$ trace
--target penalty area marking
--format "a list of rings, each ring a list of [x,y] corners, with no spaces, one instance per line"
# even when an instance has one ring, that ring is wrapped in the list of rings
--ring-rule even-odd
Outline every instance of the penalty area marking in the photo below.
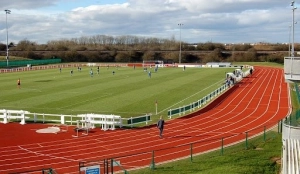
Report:
[[[21,89],[25,90],[23,89],[31,91],[42,92],[42,90],[35,88],[23,88],[21,85]]]
[[[58,109],[70,108],[68,107],[75,106],[81,104],[89,103],[89,102],[97,100],[101,98],[102,98],[112,95],[112,93],[107,93],[98,97],[87,100],[86,100],[79,102],[74,102],[74,104],[66,105],[65,107],[61,107]]]

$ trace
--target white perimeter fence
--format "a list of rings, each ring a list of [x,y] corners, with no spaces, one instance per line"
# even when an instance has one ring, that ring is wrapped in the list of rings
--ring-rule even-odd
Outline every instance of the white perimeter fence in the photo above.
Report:
[[[86,122],[90,123],[92,128],[100,126],[102,130],[114,130],[117,125],[119,127],[126,126],[132,127],[135,124],[146,123],[151,120],[149,115],[141,116],[136,118],[148,118],[146,119],[139,119],[136,121],[131,121],[136,117],[128,118],[121,118],[121,116],[115,115],[93,114],[95,113],[85,114],[74,115],[56,114],[34,113],[30,113],[29,111],[17,110],[12,110],[0,109],[0,121],[5,124],[10,123],[8,122],[15,121],[13,122],[19,121],[21,125],[25,125],[27,120],[27,122],[39,123],[43,123],[64,124],[77,126],[79,122],[82,123],[86,123]]]

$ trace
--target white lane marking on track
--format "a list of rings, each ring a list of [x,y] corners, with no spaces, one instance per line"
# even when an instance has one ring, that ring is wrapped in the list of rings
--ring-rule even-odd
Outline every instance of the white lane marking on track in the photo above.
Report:
[[[18,146],[19,148],[23,150],[29,152],[27,153],[32,153],[38,156],[46,156],[54,158],[66,160],[67,161],[78,162],[78,160],[70,159],[62,157],[53,156],[53,155],[44,154],[37,152],[32,151],[27,149],[20,146]]]

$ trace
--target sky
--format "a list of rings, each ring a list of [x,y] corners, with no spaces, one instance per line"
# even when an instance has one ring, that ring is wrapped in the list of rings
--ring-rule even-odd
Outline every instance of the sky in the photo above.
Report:
[[[174,38],[178,41],[182,41],[188,43],[203,43],[207,42],[230,43],[257,43],[261,42],[272,43],[288,43],[292,41],[292,33],[293,13],[291,1],[283,0],[0,0],[1,7],[3,11],[0,18],[0,43],[6,44],[7,30],[8,32],[8,43],[12,42],[16,44],[20,41],[25,39],[40,44],[45,44],[49,41],[94,36],[98,35],[117,36],[128,36],[151,37],[165,39],[170,39]],[[300,20],[300,8],[294,11],[294,42],[300,42],[300,26],[298,27],[297,20]],[[295,0],[294,7],[300,6],[300,1]],[[6,9],[12,10],[10,14],[6,14]]]

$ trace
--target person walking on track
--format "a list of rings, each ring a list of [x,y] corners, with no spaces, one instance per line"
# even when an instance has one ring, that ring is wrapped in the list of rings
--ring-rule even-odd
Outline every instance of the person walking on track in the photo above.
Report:
[[[160,132],[159,135],[161,139],[162,137],[164,126],[164,121],[162,117],[162,115],[157,123],[157,128],[158,128]]]

